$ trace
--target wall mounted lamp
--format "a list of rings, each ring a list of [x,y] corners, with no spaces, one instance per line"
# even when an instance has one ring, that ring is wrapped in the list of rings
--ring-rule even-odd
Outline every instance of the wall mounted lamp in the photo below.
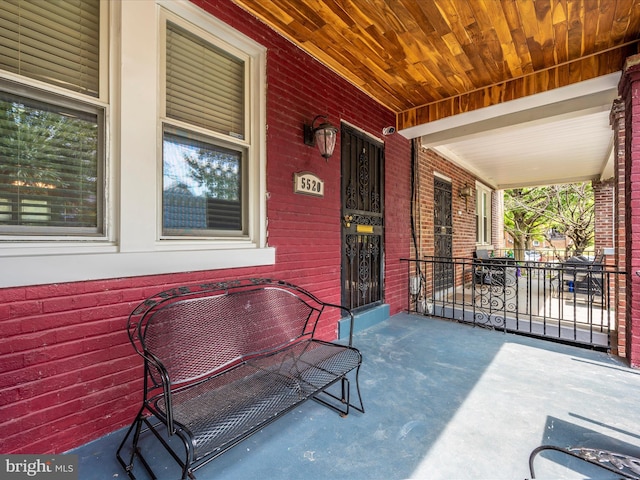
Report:
[[[465,202],[465,209],[467,209],[468,205],[468,199],[473,196],[474,192],[472,187],[465,183],[464,188],[463,186],[460,190],[459,195],[460,198],[464,198]]]
[[[460,189],[459,195],[461,198],[465,198],[465,199],[470,197],[473,196],[473,188],[465,183],[465,186]]]
[[[322,156],[327,160],[332,156],[335,147],[338,129],[327,121],[327,116],[323,115],[318,115],[313,120],[311,125],[304,124],[304,144],[311,146],[317,146]],[[325,121],[321,123],[316,127],[315,124],[318,119],[324,119]]]

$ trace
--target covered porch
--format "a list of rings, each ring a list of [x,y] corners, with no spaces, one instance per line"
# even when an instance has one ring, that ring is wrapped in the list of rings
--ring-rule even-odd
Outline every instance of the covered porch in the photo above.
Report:
[[[615,252],[615,264],[633,273],[640,268],[639,147],[640,100],[634,93],[640,84],[639,11],[631,2],[600,2],[600,9],[549,3],[504,2],[504,13],[467,0],[444,2],[378,2],[384,9],[371,8],[371,0],[335,1],[141,0],[88,2],[97,7],[93,38],[81,41],[89,52],[99,43],[93,90],[67,89],[67,74],[52,79],[0,67],[9,112],[24,99],[36,116],[51,109],[59,119],[91,117],[96,155],[91,157],[93,193],[81,202],[91,212],[91,226],[58,224],[71,218],[59,202],[50,213],[48,203],[64,183],[30,183],[36,202],[24,207],[13,191],[26,186],[6,173],[3,193],[0,304],[3,338],[0,347],[0,451],[11,454],[78,453],[81,479],[125,478],[113,455],[140,400],[141,366],[126,337],[126,320],[133,308],[150,294],[184,284],[263,276],[298,283],[335,304],[345,297],[343,261],[358,258],[365,273],[371,256],[384,260],[372,282],[383,294],[371,305],[391,312],[390,319],[358,333],[355,343],[365,357],[361,378],[366,414],[342,419],[317,405],[305,405],[207,466],[197,478],[526,478],[528,453],[542,443],[612,445],[619,451],[638,445],[636,402],[640,378],[619,359],[608,354],[401,312],[405,308],[411,282],[401,258],[437,255],[433,204],[436,187],[447,199],[449,223],[437,229],[452,237],[450,257],[469,256],[479,243],[498,247],[499,192],[518,186],[591,179],[610,188],[614,227],[605,234]],[[218,230],[217,217],[198,215],[204,223],[194,237],[189,215],[184,215],[178,232],[163,209],[165,179],[175,172],[163,156],[164,140],[185,146],[202,139],[210,152],[231,150],[243,161],[235,182],[242,195],[234,226]],[[182,69],[165,58],[184,58],[165,39],[174,34],[223,57],[241,60],[235,104],[245,129],[204,127],[167,107],[167,76]],[[356,158],[341,135],[349,130],[384,149],[383,196],[367,196],[384,231],[382,250],[369,239],[373,224],[351,224],[346,193],[357,189],[341,184],[341,165]],[[640,366],[638,277],[631,276],[627,285],[616,285],[615,312],[625,315],[616,327],[625,329],[624,354],[629,365]],[[341,131],[331,160],[305,142],[305,128],[324,116]],[[604,478],[604,473],[542,455],[537,468],[539,478]],[[322,182],[323,197],[302,192],[295,179],[310,172]],[[53,45],[66,23],[42,8],[44,23],[57,27],[47,40]],[[163,479],[177,478],[160,446],[149,457],[167,466]],[[346,228],[355,230],[363,249],[355,256]],[[200,106],[200,75],[186,102]],[[359,164],[362,183],[370,177],[368,163]],[[324,336],[335,339],[336,329],[327,323]],[[224,121],[236,118],[222,105]],[[53,174],[65,169],[65,162],[54,165]],[[82,63],[68,77],[80,77]],[[483,204],[481,223],[475,207]],[[66,140],[66,129],[55,140]]]
[[[352,413],[344,419],[320,405],[308,402],[198,471],[199,479],[304,478],[308,480],[332,478],[373,479],[529,479],[528,460],[531,451],[544,442],[560,446],[579,445],[604,448],[636,455],[640,452],[640,413],[635,405],[640,392],[640,376],[616,357],[599,352],[408,313],[400,313],[356,334],[354,342],[365,358],[359,377],[367,414]],[[127,477],[113,455],[124,432],[120,430],[68,453],[79,454],[79,475],[84,480]],[[603,470],[552,452],[536,457],[537,479],[618,478]],[[160,479],[173,479],[178,475],[176,467],[159,446],[149,458],[167,467]],[[141,468],[138,477],[147,478]]]

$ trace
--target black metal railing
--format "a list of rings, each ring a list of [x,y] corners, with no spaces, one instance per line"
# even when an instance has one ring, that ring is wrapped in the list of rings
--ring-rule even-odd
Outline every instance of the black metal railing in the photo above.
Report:
[[[611,348],[611,334],[616,328],[618,311],[615,296],[616,287],[625,277],[625,272],[600,264],[589,263],[579,264],[535,262],[519,262],[507,258],[483,260],[428,257],[424,259],[406,259],[409,280],[408,311],[431,316],[442,317],[485,327],[553,339],[559,341],[606,350]],[[437,285],[449,285],[438,289]],[[443,282],[442,275],[448,276]]]

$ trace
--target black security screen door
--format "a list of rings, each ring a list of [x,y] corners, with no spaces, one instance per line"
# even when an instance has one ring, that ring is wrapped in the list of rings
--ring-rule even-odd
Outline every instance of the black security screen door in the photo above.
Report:
[[[383,238],[383,166],[384,154],[383,145],[344,125],[341,140],[342,182],[342,267],[343,303],[349,308],[362,309],[381,303],[383,296],[382,286]]]
[[[440,260],[451,260],[452,256],[452,240],[453,236],[452,221],[452,190],[451,183],[437,177],[434,177],[434,256]],[[434,262],[434,285],[437,290],[445,289],[453,285],[453,271],[451,263],[445,262]]]

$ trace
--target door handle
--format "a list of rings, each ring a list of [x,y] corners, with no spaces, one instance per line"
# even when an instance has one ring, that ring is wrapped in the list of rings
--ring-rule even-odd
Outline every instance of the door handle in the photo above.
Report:
[[[351,225],[351,223],[353,219],[353,216],[351,215],[344,215],[343,219],[345,228],[349,228]]]

